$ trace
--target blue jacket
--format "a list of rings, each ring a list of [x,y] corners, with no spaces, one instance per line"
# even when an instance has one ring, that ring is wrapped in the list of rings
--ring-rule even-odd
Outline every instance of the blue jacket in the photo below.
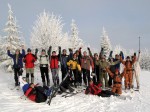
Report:
[[[8,51],[7,49],[7,53],[9,57],[10,56],[13,60],[14,62],[13,68],[23,68],[23,58],[25,55],[25,51],[26,50],[22,49],[22,54],[19,54],[18,61],[18,63],[16,63],[16,54],[11,54],[9,49]]]

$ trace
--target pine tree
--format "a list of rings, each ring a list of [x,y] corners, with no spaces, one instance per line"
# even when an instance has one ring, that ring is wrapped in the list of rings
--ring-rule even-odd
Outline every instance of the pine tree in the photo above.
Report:
[[[77,49],[83,46],[83,40],[79,38],[79,33],[77,25],[76,25],[74,20],[72,20],[71,27],[71,48],[76,49]]]
[[[48,49],[50,45],[53,47],[53,50],[57,50],[58,46],[62,46],[62,48],[64,44],[64,46],[68,43],[63,40],[67,40],[62,37],[66,36],[66,34],[64,34],[62,30],[63,30],[62,17],[47,13],[45,11],[39,15],[37,20],[36,21],[34,27],[33,25],[33,30],[31,34],[31,45],[34,50],[35,48],[42,49]]]
[[[108,56],[111,50],[111,45],[110,40],[106,32],[104,26],[103,28],[102,34],[101,38],[102,36],[101,44],[101,48],[105,49],[104,50],[104,54],[107,56]]]
[[[0,58],[2,62],[1,65],[5,65],[3,66],[6,67],[7,70],[10,71],[11,71],[11,69],[9,70],[7,69],[12,67],[9,66],[12,66],[13,62],[12,64],[12,60],[11,58],[7,56],[7,47],[10,47],[11,53],[15,53],[15,50],[20,48],[23,43],[21,40],[21,37],[20,39],[19,34],[22,33],[18,31],[19,26],[17,25],[17,21],[15,17],[13,16],[13,12],[10,5],[8,4],[9,11],[8,12],[8,21],[7,21],[5,26],[4,31],[6,34],[7,35],[1,38],[1,42],[0,49],[1,47],[0,54]]]

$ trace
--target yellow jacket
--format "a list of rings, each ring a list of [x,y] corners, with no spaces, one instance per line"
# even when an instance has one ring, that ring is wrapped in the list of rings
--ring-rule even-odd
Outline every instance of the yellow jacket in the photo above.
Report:
[[[72,70],[79,69],[77,70],[81,71],[81,67],[78,63],[77,60],[69,60],[71,61],[67,62],[67,64],[70,68],[70,65]]]

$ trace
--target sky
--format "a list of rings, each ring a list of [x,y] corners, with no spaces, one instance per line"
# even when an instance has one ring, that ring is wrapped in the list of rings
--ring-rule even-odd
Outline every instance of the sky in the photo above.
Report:
[[[92,47],[99,49],[100,47],[101,38],[102,32],[102,28],[105,27],[111,42],[112,46],[120,44],[122,46],[127,49],[131,49],[138,50],[138,37],[141,36],[141,49],[147,48],[150,49],[150,12],[149,14],[150,9],[149,4],[150,4],[150,0],[0,0],[0,35],[3,36],[6,34],[3,31],[3,30],[7,21],[8,11],[8,2],[12,7],[12,9],[18,21],[18,25],[21,27],[20,31],[22,32],[27,44],[30,45],[30,37],[34,24],[37,19],[38,15],[44,11],[58,15],[62,16],[63,22],[65,24],[63,30],[65,32],[70,32],[70,24],[72,19],[75,20],[79,30],[79,37]]]

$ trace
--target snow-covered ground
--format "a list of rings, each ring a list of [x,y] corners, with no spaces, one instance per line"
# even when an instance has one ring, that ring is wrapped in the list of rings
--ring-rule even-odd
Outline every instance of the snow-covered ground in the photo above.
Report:
[[[123,95],[129,95],[133,97],[133,99],[128,99],[124,100],[114,97],[107,98],[103,98],[96,96],[89,95],[85,95],[82,93],[78,94],[75,96],[67,98],[62,97],[58,94],[55,98],[54,97],[50,106],[44,103],[40,103],[40,104],[32,102],[32,101],[21,99],[20,96],[24,93],[20,90],[11,90],[14,84],[13,75],[12,73],[5,73],[1,71],[0,74],[0,112],[149,112],[150,110],[150,72],[144,71],[142,71],[140,78],[141,82],[141,86],[140,93],[135,91],[132,95],[130,92],[126,93],[123,92]],[[35,76],[36,82],[41,82],[41,78],[39,73],[37,71]]]

